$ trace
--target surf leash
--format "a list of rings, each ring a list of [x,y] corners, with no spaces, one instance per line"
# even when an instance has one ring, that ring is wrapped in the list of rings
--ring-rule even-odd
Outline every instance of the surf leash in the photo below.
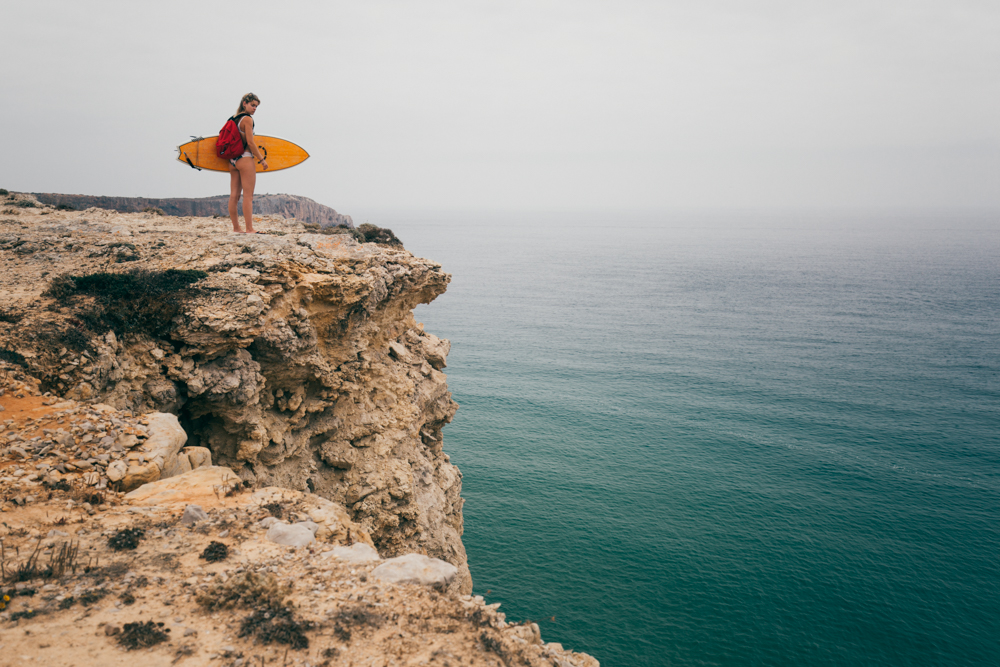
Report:
[[[186,152],[182,152],[185,159],[188,164],[194,169],[201,171],[202,169],[194,165],[191,159]]]

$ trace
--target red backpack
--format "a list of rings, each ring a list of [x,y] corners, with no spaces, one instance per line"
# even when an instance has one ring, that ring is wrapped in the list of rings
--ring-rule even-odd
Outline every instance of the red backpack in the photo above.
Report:
[[[218,137],[216,144],[216,153],[220,158],[229,159],[239,158],[247,148],[240,133],[238,123],[240,118],[248,114],[238,114],[237,116],[229,118],[220,131]]]

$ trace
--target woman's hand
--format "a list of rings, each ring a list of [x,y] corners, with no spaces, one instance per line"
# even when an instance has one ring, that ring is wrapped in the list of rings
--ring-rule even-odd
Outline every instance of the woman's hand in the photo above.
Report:
[[[266,159],[262,160],[261,159],[260,163],[264,171],[265,169],[265,172],[268,168],[268,166],[266,160]]]

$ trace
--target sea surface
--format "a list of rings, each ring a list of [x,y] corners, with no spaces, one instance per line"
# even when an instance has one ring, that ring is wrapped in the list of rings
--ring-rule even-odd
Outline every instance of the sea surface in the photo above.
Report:
[[[476,593],[501,604],[510,621],[536,620],[546,640],[595,655],[604,667],[687,665],[1000,665],[1000,216],[981,214],[756,213],[640,215],[474,214],[382,216],[377,223],[393,228],[413,253],[439,261],[454,277],[447,294],[415,312],[428,331],[453,341],[447,369],[450,388],[461,408],[445,432],[445,449],[464,473],[465,539]]]

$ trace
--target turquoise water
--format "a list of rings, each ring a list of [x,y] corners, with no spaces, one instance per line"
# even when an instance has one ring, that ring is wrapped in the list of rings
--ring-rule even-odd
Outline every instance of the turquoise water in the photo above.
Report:
[[[461,410],[445,431],[445,448],[464,472],[466,543],[476,590],[514,619],[539,621],[545,638],[594,655],[605,667],[659,665],[1000,665],[1000,224],[995,216],[770,215],[608,217],[520,215],[383,218],[416,254],[438,260],[455,276],[447,294],[416,312],[429,331],[452,340],[448,381]]]

